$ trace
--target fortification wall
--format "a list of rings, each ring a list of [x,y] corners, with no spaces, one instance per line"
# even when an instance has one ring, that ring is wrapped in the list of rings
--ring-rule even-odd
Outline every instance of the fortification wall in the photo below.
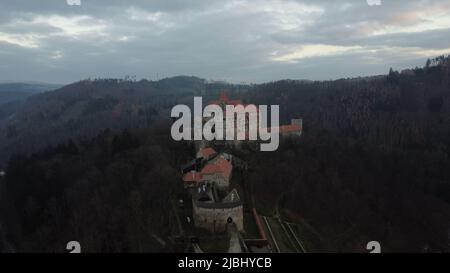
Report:
[[[204,174],[203,176],[203,180],[206,181],[210,181],[214,182],[216,187],[221,190],[225,190],[228,189],[229,185],[229,178],[226,177],[221,174]]]
[[[207,207],[198,206],[196,202],[193,202],[193,213],[194,223],[196,227],[206,229],[212,232],[220,233],[225,231],[228,218],[231,218],[236,225],[239,231],[243,231],[243,211],[242,204],[239,202],[234,204],[234,206],[230,205],[227,207],[218,208],[213,206]]]

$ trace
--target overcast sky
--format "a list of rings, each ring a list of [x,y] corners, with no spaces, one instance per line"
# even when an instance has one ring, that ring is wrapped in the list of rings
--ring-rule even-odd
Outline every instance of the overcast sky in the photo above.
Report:
[[[208,79],[236,82],[262,82],[288,78],[321,80],[388,73],[389,66],[398,69],[423,65],[427,58],[450,53],[450,0],[384,0],[381,5],[369,6],[366,0],[305,0],[270,1],[266,0],[209,0],[205,1],[171,0],[124,1],[114,0],[82,0],[81,5],[68,5],[65,0],[0,0],[0,81],[37,81],[67,83],[90,77],[123,77],[127,75],[136,75],[138,79],[143,78],[153,79],[178,75],[192,75]]]

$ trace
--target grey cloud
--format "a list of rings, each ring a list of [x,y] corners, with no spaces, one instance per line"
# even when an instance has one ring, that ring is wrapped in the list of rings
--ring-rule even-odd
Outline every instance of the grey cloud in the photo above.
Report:
[[[155,1],[83,0],[80,7],[67,6],[64,0],[37,1],[17,0],[3,0],[0,15],[0,80],[35,80],[57,82],[69,82],[88,77],[121,77],[128,75],[151,78],[184,74],[214,79],[224,79],[235,82],[260,82],[285,78],[325,79],[384,73],[392,66],[398,68],[424,64],[426,50],[444,50],[450,48],[450,26],[445,27],[448,18],[433,18],[434,14],[450,13],[450,6],[447,2],[434,0],[387,1],[381,6],[369,7],[364,0],[344,1],[323,0],[285,1],[255,0],[212,1],[160,0]],[[327,54],[323,56],[315,53],[308,57],[283,62],[274,60],[273,55],[295,53],[307,44],[321,44],[345,47],[360,47],[360,49]],[[441,25],[412,32],[409,28],[416,23],[424,24],[433,20],[440,20]],[[369,35],[373,31],[389,29],[396,28],[394,32]]]

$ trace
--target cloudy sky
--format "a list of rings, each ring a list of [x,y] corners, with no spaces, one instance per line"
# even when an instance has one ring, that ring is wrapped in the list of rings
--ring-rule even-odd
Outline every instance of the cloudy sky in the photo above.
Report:
[[[398,69],[424,65],[426,58],[450,53],[450,0],[384,0],[381,5],[369,6],[366,0],[288,0],[284,1],[256,0],[209,0],[201,1],[179,0],[139,0],[135,1],[103,0],[82,0],[81,5],[68,5],[65,0],[0,0],[0,81],[38,81],[66,83],[90,77],[123,77],[127,75],[136,75],[138,79],[143,78],[153,79],[178,75],[193,75],[208,79],[236,82],[261,82],[288,78],[295,79],[331,79],[387,73],[390,66]]]

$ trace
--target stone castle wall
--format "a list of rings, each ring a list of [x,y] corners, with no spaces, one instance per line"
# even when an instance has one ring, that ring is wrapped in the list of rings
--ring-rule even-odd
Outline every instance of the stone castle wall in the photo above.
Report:
[[[241,202],[230,204],[223,204],[223,206],[218,206],[218,204],[211,204],[208,207],[207,204],[198,204],[194,200],[193,205],[193,213],[194,223],[196,227],[206,229],[212,232],[220,233],[225,231],[228,218],[231,218],[236,225],[239,231],[243,231],[243,210]]]
[[[205,181],[209,181],[214,182],[215,186],[220,190],[224,190],[228,189],[229,185],[229,179],[231,178],[228,178],[221,174],[203,174],[203,180]]]

